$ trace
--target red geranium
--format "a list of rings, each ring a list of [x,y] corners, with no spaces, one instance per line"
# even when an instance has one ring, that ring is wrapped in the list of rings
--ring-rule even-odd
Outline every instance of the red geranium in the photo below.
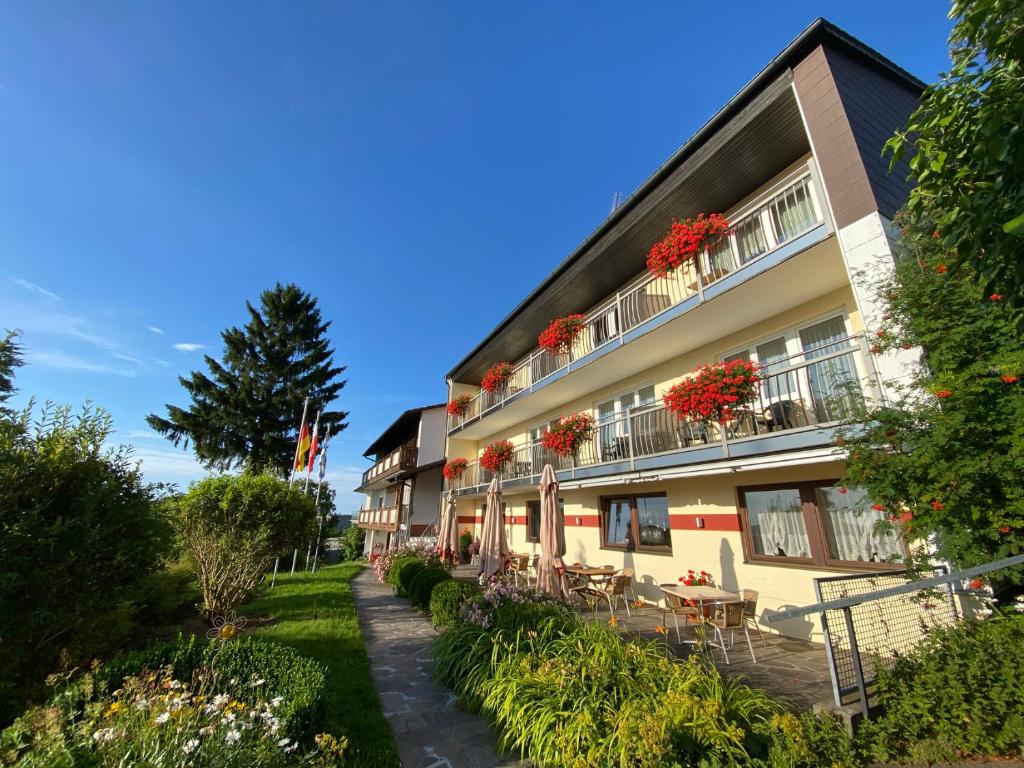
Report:
[[[679,582],[687,586],[713,586],[714,582],[711,573],[704,571],[695,571],[690,569],[685,577],[679,577]]]
[[[504,386],[511,377],[513,369],[511,363],[505,362],[500,362],[490,367],[485,373],[481,382],[481,388],[488,392],[493,392]]]
[[[460,457],[451,460],[446,463],[443,469],[443,474],[446,479],[453,480],[458,479],[464,473],[468,466],[468,461],[464,458]]]
[[[487,446],[479,460],[479,464],[485,468],[493,472],[500,472],[504,466],[512,461],[514,454],[514,447],[512,443],[507,441],[498,441]]]
[[[556,426],[545,431],[542,437],[542,443],[545,448],[552,450],[561,456],[568,456],[575,455],[579,449],[592,435],[594,427],[594,418],[588,413],[575,413],[569,416],[561,418]]]
[[[463,394],[458,396],[448,403],[447,408],[447,414],[461,417],[468,412],[470,404],[473,400],[473,396],[468,394]]]
[[[585,327],[586,315],[578,314],[572,314],[554,320],[538,335],[538,345],[547,352],[555,354],[568,352],[575,340]]]
[[[650,249],[647,261],[648,270],[657,277],[663,277],[688,261],[695,260],[699,253],[715,244],[728,233],[729,224],[722,214],[714,213],[707,216],[702,213],[695,218],[674,222],[668,234]]]
[[[757,364],[744,360],[735,360],[730,362],[707,365],[699,368],[694,376],[687,378],[671,387],[663,398],[666,408],[676,414],[680,419],[688,417],[692,419],[705,420],[713,419],[722,424],[732,418],[732,409],[745,406],[754,400],[757,389],[757,384],[761,379]]]
[[[1005,374],[1001,376],[1001,380],[1003,383],[1010,384],[1016,383],[1019,377],[1014,374]]]

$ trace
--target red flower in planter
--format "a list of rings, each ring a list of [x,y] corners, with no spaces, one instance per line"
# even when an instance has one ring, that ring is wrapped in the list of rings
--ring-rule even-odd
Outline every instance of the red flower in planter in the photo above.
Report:
[[[514,447],[512,443],[507,441],[498,441],[487,446],[480,458],[479,464],[485,468],[493,472],[499,472],[508,464],[512,461],[514,454]]]
[[[647,265],[650,272],[657,277],[663,277],[689,261],[694,261],[702,251],[715,245],[728,233],[729,223],[721,214],[713,213],[707,216],[703,213],[694,218],[674,222],[668,234],[651,248],[647,260]]]
[[[679,577],[679,582],[687,586],[713,586],[714,583],[712,575],[708,572],[702,570],[698,572],[691,569],[689,569],[686,576]]]
[[[985,585],[984,579],[979,578],[975,578],[970,581],[969,585],[970,589],[977,590],[982,589]]]
[[[481,382],[481,388],[488,392],[493,392],[499,389],[505,385],[511,377],[513,370],[511,363],[505,362],[500,362],[490,367],[485,373]]]
[[[443,469],[443,476],[447,479],[451,480],[458,479],[464,473],[468,466],[468,461],[464,458],[460,457],[451,460],[446,463]]]
[[[572,456],[576,454],[581,446],[591,438],[595,424],[594,417],[587,413],[575,413],[569,416],[561,418],[556,426],[545,431],[542,437],[542,443],[545,448],[553,451],[561,456]]]
[[[885,330],[883,329],[879,329],[874,333],[877,337],[881,338],[885,336]]]
[[[941,501],[937,500],[933,500],[930,505],[933,510],[940,511],[944,509],[944,505]]]
[[[880,503],[876,503],[872,505],[872,509],[876,511],[883,511],[885,510],[885,506]]]
[[[551,354],[567,353],[578,336],[584,330],[586,318],[581,314],[572,314],[565,317],[557,318],[550,323],[538,336],[538,346]]]
[[[870,348],[870,352],[873,354],[878,354],[882,352],[882,348],[878,345],[872,345]]]
[[[458,396],[448,403],[446,412],[450,415],[460,417],[466,414],[473,399],[473,395],[463,394]]]
[[[758,383],[762,378],[755,363],[744,360],[735,360],[728,362],[709,365],[699,368],[694,375],[672,386],[663,398],[666,408],[676,414],[679,419],[687,418],[705,421],[713,419],[723,424],[730,419],[734,410],[748,405],[756,396]]]
[[[994,293],[989,296],[990,301],[996,302],[1004,299],[1006,297],[1003,295],[998,293]]]

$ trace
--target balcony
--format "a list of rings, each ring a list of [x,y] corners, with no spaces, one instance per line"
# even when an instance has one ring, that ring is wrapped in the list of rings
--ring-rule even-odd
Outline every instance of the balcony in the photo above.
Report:
[[[723,425],[680,418],[660,404],[628,409],[614,419],[599,422],[591,439],[582,448],[576,458],[557,456],[538,441],[517,447],[512,461],[500,475],[504,486],[535,485],[545,464],[551,463],[560,481],[610,476],[832,445],[836,426],[849,422],[865,402],[876,398],[881,390],[862,335],[838,340],[767,367],[754,401],[748,407],[734,411],[735,418]],[[454,485],[459,494],[483,493],[495,474],[473,461]],[[454,486],[447,480],[445,490]]]
[[[400,507],[395,505],[383,507],[363,509],[358,511],[356,518],[356,524],[359,528],[392,532],[397,531]]]
[[[399,473],[416,467],[417,462],[418,450],[415,446],[403,445],[388,454],[363,473],[360,489],[364,488],[378,481],[390,479]]]
[[[448,434],[453,434],[557,380],[588,363],[741,284],[826,238],[828,232],[809,163],[778,183],[749,206],[727,215],[733,226],[729,236],[698,260],[661,279],[645,273],[587,314],[585,327],[567,354],[552,354],[538,348],[514,365],[512,375],[504,387],[496,392],[477,391],[463,416],[448,416]]]

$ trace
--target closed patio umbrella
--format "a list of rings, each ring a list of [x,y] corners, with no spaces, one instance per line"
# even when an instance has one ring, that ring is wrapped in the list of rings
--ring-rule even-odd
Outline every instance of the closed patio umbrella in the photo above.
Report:
[[[480,570],[479,574],[486,582],[496,575],[503,573],[509,552],[505,532],[500,485],[499,479],[495,477],[489,486],[479,553]]]
[[[546,464],[543,469],[539,488],[541,500],[540,511],[540,538],[541,552],[538,562],[538,589],[562,599],[568,599],[568,589],[565,578],[563,557],[566,551],[563,515],[558,506],[558,493],[559,485],[551,464]]]
[[[449,559],[454,563],[458,553],[458,526],[456,505],[457,505],[455,492],[452,488],[448,494],[442,511],[438,534],[437,548],[442,561]]]

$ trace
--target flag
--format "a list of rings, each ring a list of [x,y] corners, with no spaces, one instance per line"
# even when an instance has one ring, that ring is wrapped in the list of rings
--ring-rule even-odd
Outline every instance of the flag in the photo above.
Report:
[[[314,465],[318,448],[318,435],[314,432],[309,452],[308,461],[307,473],[311,473]]]
[[[327,463],[327,450],[330,438],[330,431],[328,430],[324,443],[320,451],[320,455],[319,472],[318,476],[319,482],[323,482],[326,473]]]
[[[299,435],[298,446],[296,454],[296,458],[294,466],[295,470],[300,470],[306,465],[306,456],[310,446],[310,436],[307,424],[303,420]]]

